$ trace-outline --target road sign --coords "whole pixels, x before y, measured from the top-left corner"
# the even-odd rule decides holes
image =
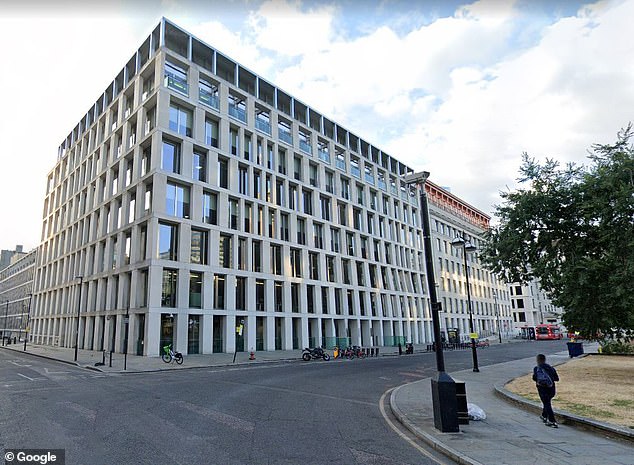
[[[473,332],[475,333],[470,333],[469,337],[472,339],[478,339],[478,333]]]

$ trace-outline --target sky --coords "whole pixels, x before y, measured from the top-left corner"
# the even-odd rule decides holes
[[[456,1],[426,0],[338,1],[261,0],[63,1],[21,1],[0,3],[0,107],[0,249],[12,249],[19,243],[30,249],[40,243],[43,202],[47,174],[55,165],[59,145],[119,72],[163,16],[167,18],[365,140],[415,169],[431,171],[431,179],[486,213],[492,214],[501,192],[515,187],[523,151],[538,159],[553,158],[563,162],[584,162],[593,143],[614,143],[618,131],[634,119],[634,41],[631,36],[634,0],[591,2],[555,0],[506,0]]]

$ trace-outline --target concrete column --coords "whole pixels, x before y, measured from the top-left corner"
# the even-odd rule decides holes
[[[308,331],[308,326],[309,322],[307,316],[303,315],[301,318],[301,330],[300,345],[300,349],[302,349],[309,346]],[[305,308],[305,304],[304,306],[301,308]]]
[[[284,317],[283,323],[282,346],[283,350],[292,350],[293,346],[292,341],[293,331],[292,322],[292,317]]]
[[[245,351],[256,350],[256,334],[257,330],[256,325],[256,315],[249,315],[244,318],[245,322],[246,340],[246,344]],[[253,292],[248,294],[254,294]]]
[[[236,320],[234,316],[230,315],[225,318],[225,352],[230,353],[234,353],[236,350]]]
[[[174,333],[174,350],[185,354],[187,353],[188,341],[187,342],[188,334],[188,314],[185,312],[181,312],[177,313],[174,313],[174,325],[177,326],[173,329]]]
[[[351,345],[355,345],[362,346],[361,332],[360,323],[359,319],[355,318],[353,319],[349,319],[348,322],[350,328],[351,334]]]
[[[200,336],[201,338],[201,354],[211,354],[213,345],[213,315],[209,314],[203,314],[201,318]]]
[[[271,351],[275,350],[275,316],[266,316],[265,333],[265,350]],[[272,303],[270,307],[272,309]]]

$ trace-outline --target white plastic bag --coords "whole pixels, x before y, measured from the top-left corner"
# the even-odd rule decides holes
[[[483,409],[476,405],[472,403],[467,403],[468,413],[469,419],[472,420],[477,421],[484,420],[486,419],[486,415]]]

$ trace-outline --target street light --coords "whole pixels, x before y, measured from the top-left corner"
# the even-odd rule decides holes
[[[24,349],[22,350],[26,351],[28,337],[29,337],[30,330],[29,326],[30,322],[30,314],[31,306],[33,295],[32,293],[29,294],[29,301],[27,317],[27,325],[25,329]]]
[[[9,304],[9,300],[7,300],[6,303],[5,311],[4,326],[2,334],[2,346],[6,345],[5,344],[5,334],[7,329],[8,313]]]
[[[499,342],[502,343],[501,331],[500,320],[500,314],[497,299],[497,293],[494,289],[492,292],[495,304],[496,315],[498,332],[499,338]]]
[[[472,309],[469,279],[469,273],[467,261],[467,253],[475,252],[477,248],[465,240],[464,237],[458,236],[451,242],[452,247],[463,249],[463,259],[466,278],[467,297],[470,329],[470,334],[473,364],[473,372],[479,372],[477,353],[474,330]]]
[[[75,333],[75,340],[74,361],[76,362],[78,358],[78,349],[79,327],[80,321],[81,301],[81,297],[83,280],[83,276],[79,275],[74,278],[80,280],[79,287],[79,292],[77,308],[77,323]]]
[[[430,221],[429,223],[429,210],[425,188],[425,183],[429,176],[430,172],[424,172],[408,174],[401,179],[407,185],[415,185],[419,192],[420,200],[420,211],[422,223],[427,281],[431,306],[437,373],[431,380],[432,402],[435,428],[443,432],[459,432],[458,411],[455,381],[445,371],[439,316],[442,304],[438,301],[433,262]]]

